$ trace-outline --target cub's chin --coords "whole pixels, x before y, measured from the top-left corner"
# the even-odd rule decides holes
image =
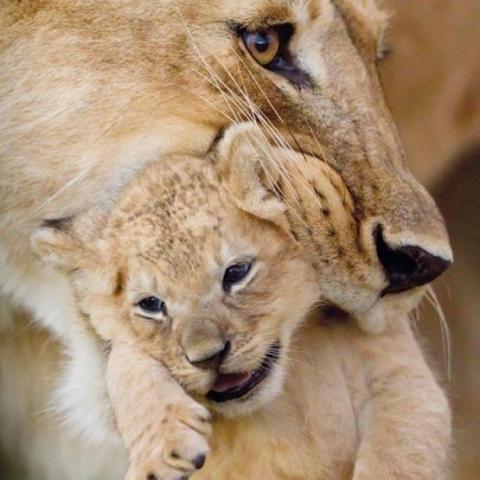
[[[219,374],[212,388],[206,395],[209,407],[226,417],[232,417],[252,412],[273,399],[281,390],[284,378],[284,359],[282,353],[283,348],[281,343],[277,342],[269,348],[259,367],[255,370],[237,373]]]

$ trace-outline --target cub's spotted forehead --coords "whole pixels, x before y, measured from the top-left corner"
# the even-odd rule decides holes
[[[221,232],[219,227],[226,217],[226,208],[221,199],[218,179],[206,160],[201,161],[191,158],[186,158],[168,164],[168,160],[153,165],[142,172],[124,192],[112,213],[107,230],[109,237],[126,256],[137,256],[176,272],[181,264],[183,270],[195,270],[203,263],[202,252],[220,249]]]

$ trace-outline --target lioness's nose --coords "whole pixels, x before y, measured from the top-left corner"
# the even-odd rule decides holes
[[[228,355],[230,351],[231,347],[231,342],[227,341],[219,350],[212,354],[200,359],[191,359],[187,356],[190,363],[195,366],[202,369],[217,369],[221,365]]]
[[[382,296],[387,294],[400,293],[431,282],[445,271],[451,263],[451,261],[435,255],[420,247],[412,245],[397,247],[391,247],[385,240],[381,228],[378,228],[375,233],[375,237],[377,254],[385,270],[389,284],[382,292]]]

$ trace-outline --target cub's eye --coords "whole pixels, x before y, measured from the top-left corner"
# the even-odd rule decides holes
[[[280,37],[278,32],[273,28],[269,28],[263,31],[251,32],[244,30],[241,33],[243,41],[247,49],[257,62],[264,66],[271,64],[276,58],[280,50]]]
[[[157,297],[153,296],[149,296],[142,299],[136,305],[144,312],[150,314],[154,314],[165,313],[166,309],[166,305],[162,300]]]
[[[227,268],[225,272],[223,277],[222,284],[224,291],[229,292],[234,285],[237,284],[246,278],[250,271],[252,267],[252,263],[245,262],[233,265]]]

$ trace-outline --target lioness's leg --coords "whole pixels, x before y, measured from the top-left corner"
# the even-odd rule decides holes
[[[450,409],[445,395],[437,384],[431,371],[426,364],[406,318],[393,320],[385,334],[377,336],[365,336],[359,341],[360,361],[365,369],[369,394],[369,399],[360,412],[360,428],[361,442],[356,461],[353,480],[438,480],[446,477],[448,447],[451,433]]]

